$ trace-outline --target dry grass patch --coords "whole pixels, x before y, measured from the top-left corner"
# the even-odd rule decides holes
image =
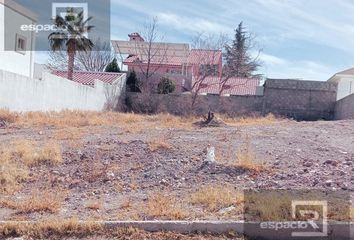
[[[48,163],[54,165],[58,165],[62,163],[63,161],[62,156],[62,152],[61,147],[58,143],[54,142],[48,142],[39,150],[38,157],[37,156],[36,162],[43,162]]]
[[[236,158],[234,162],[231,162],[231,165],[233,165],[243,169],[248,170],[259,172],[267,170],[267,168],[264,163],[259,163],[256,158],[256,156],[252,150],[251,141],[250,139],[247,135],[244,145],[240,147],[237,151]]]
[[[144,213],[151,218],[162,220],[166,219],[167,220],[180,220],[185,219],[188,215],[188,213],[179,206],[178,205],[179,200],[178,202],[176,199],[162,195],[163,194],[152,194],[148,199],[148,201],[146,205]]]
[[[93,125],[94,120],[95,121],[97,116],[89,113],[90,112],[70,111],[63,111],[61,112],[32,112],[21,114],[19,119],[17,123],[19,126],[26,127],[42,126],[63,127],[83,127]]]
[[[82,139],[86,129],[82,128],[70,127],[72,128],[67,128],[55,130],[53,135],[53,139],[58,140],[78,140]]]
[[[191,195],[190,200],[191,204],[199,204],[207,207],[211,211],[217,211],[223,208],[239,205],[243,202],[243,194],[239,191],[238,191],[231,187],[219,186],[207,186],[197,191]]]
[[[147,140],[147,142],[148,145],[150,150],[153,152],[160,150],[169,150],[173,148],[174,147],[170,144],[169,144],[167,139],[165,138],[154,138]]]
[[[350,212],[348,212],[348,203],[347,194],[342,192],[342,193],[329,194],[324,191],[318,191],[314,190],[310,191],[292,190],[294,191],[276,190],[261,190],[257,192],[245,192],[245,213],[247,221],[290,221],[294,220],[292,214],[292,204],[293,200],[316,201],[320,199],[325,199],[330,203],[328,206],[328,212],[326,216],[329,220],[342,221],[348,221],[350,218]],[[319,219],[323,219],[323,210],[321,206],[303,205],[305,206],[298,206],[297,213],[301,210],[312,210],[317,212],[320,214]],[[296,213],[296,220],[301,221],[307,220],[305,217]]]
[[[129,113],[105,112],[75,111],[63,111],[59,112],[32,112],[20,114],[14,114],[19,117],[13,121],[20,127],[49,126],[62,128],[69,127],[78,127],[76,128],[91,126],[111,126],[120,127],[127,130],[136,131],[136,127],[142,126],[142,129],[147,128],[153,128],[157,127],[164,128],[188,128],[192,127],[192,122],[190,118],[183,118],[167,114],[151,115],[144,115]],[[7,115],[13,113],[9,112]]]
[[[18,190],[22,181],[23,181],[27,178],[28,174],[28,169],[24,166],[12,160],[10,154],[7,152],[0,152],[0,193],[12,193]]]
[[[253,218],[252,220],[273,221],[280,221],[287,220],[287,221],[291,220],[291,207],[292,197],[288,195],[279,193],[275,193],[273,190],[268,192],[260,193],[246,193],[247,195],[245,204],[246,208],[245,209],[246,213],[248,219]]]
[[[196,234],[180,234],[172,232],[161,232],[151,233],[141,230],[133,228],[109,228],[111,229],[106,228],[101,224],[95,221],[81,221],[77,218],[67,219],[58,219],[54,218],[49,220],[32,224],[28,224],[15,222],[0,225],[0,236],[5,238],[18,237],[22,237],[32,239],[119,239],[140,240],[144,239],[163,240],[169,239],[188,240],[207,240],[212,239],[216,240],[229,239],[235,239],[240,240],[245,238],[239,237],[236,234],[230,233],[226,236],[222,235]]]
[[[21,162],[28,166],[32,166],[44,163],[55,165],[61,164],[63,160],[62,157],[61,146],[57,143],[53,141],[48,142],[42,146],[38,145],[36,142],[27,140],[16,140],[11,143],[11,147],[7,150],[11,155],[13,160]]]
[[[4,109],[0,109],[0,122],[9,123],[14,123],[18,120],[19,116],[17,113],[11,112],[8,110]]]
[[[120,206],[121,209],[128,209],[132,208],[132,201],[129,197],[128,199],[126,199],[123,201],[122,202]]]
[[[16,210],[18,214],[27,214],[35,212],[45,212],[54,213],[58,212],[61,207],[65,197],[65,193],[61,192],[52,192],[47,190],[45,191],[37,191],[32,193],[28,198],[12,200],[8,199],[0,201],[0,205],[7,208]]]
[[[20,127],[54,127],[61,128],[74,127],[78,128],[92,126],[110,126],[119,127],[128,132],[137,133],[141,132],[145,129],[160,128],[191,129],[193,128],[193,123],[198,119],[194,117],[181,117],[168,114],[144,115],[129,113],[103,112],[79,111],[44,112],[15,113],[4,110],[0,110],[0,121],[3,119]],[[271,114],[264,117],[254,117],[232,118],[225,116],[220,117],[228,124],[236,126],[245,125],[265,125],[278,123],[285,120],[274,116]]]
[[[72,149],[79,149],[83,146],[83,142],[82,140],[87,132],[88,128],[84,128],[70,127],[71,128],[66,128],[54,130],[54,131],[51,137],[54,141],[61,141]]]
[[[167,114],[149,115],[127,114],[120,114],[121,119],[119,127],[123,128],[126,132],[131,133],[141,133],[147,129],[153,129],[157,128],[168,129],[172,128],[177,129],[192,129],[193,118],[184,118]]]
[[[231,118],[226,116],[224,116],[222,118],[226,124],[233,126],[246,126],[261,125],[259,126],[265,125],[269,125],[278,123],[286,121],[283,118],[277,117],[276,116],[272,114],[268,114],[267,116],[263,117],[260,116],[250,117]]]
[[[101,200],[88,200],[90,201],[86,202],[85,207],[88,209],[98,211],[96,210],[101,210],[103,207],[103,201]]]
[[[157,127],[167,128],[184,129],[192,129],[193,127],[193,122],[197,121],[196,120],[196,118],[192,117],[180,117],[168,114],[159,114],[157,115],[149,116],[148,121],[158,123]]]
[[[86,236],[95,234],[102,233],[103,227],[96,222],[92,221],[86,221],[82,222],[77,218],[65,219],[61,219],[53,218],[51,219],[46,219],[45,221],[37,222],[32,224],[26,223],[12,222],[0,225],[0,236],[8,237],[19,236],[30,236],[36,239],[51,239],[55,236],[60,237],[67,237],[71,235]]]

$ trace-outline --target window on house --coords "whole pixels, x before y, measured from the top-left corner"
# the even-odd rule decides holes
[[[25,54],[26,50],[26,44],[27,42],[25,37],[17,34],[16,37],[16,52],[18,52],[24,54]]]
[[[178,75],[182,74],[182,70],[175,69],[171,69],[170,72],[172,74],[180,74]]]
[[[204,65],[200,65],[199,72],[200,75],[213,76],[217,76],[219,73],[218,69],[218,65],[210,64],[202,64]]]

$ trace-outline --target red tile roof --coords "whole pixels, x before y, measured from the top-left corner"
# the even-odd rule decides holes
[[[105,83],[111,84],[119,78],[123,74],[119,73],[115,73],[97,72],[74,72],[73,75],[73,81],[80,83],[85,85],[94,86],[95,80],[99,80]],[[67,78],[67,71],[63,71],[55,70],[56,71],[52,71],[52,74],[63,78]]]
[[[152,57],[151,62],[151,64],[160,65],[180,66],[182,66],[182,64],[186,62],[186,58],[182,57],[174,56],[160,57],[162,56],[155,56],[157,57]],[[134,55],[132,56],[130,56],[126,59],[125,59],[123,63],[128,65],[129,64],[136,62],[138,63],[140,62],[140,58],[138,56]],[[144,62],[146,62],[145,60]]]
[[[338,73],[336,74],[349,75],[354,75],[354,68],[350,68],[352,69],[348,69]]]
[[[195,64],[214,64],[216,65],[221,63],[222,57],[222,52],[218,50],[214,50],[196,49],[192,49],[188,58],[188,63],[192,65]]]
[[[260,85],[260,80],[255,78],[231,78],[227,80],[227,81],[224,85],[224,89],[222,93],[224,95],[255,95],[257,87]],[[220,78],[218,77],[209,77],[205,79],[201,82],[202,88],[199,92],[200,93],[215,94],[219,94],[221,86],[220,85]]]
[[[221,62],[222,56],[222,52],[217,50],[192,49],[190,52],[188,57],[174,56],[158,56],[152,57],[151,62],[151,64],[162,65],[182,66],[183,64],[187,64],[191,65],[196,64],[220,64]],[[132,55],[125,59],[123,63],[128,65],[135,62],[139,62],[142,58],[136,55]],[[142,59],[144,63],[145,61],[146,63],[146,59]]]

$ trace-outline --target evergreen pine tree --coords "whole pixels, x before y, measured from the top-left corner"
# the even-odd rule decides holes
[[[127,79],[126,86],[127,84],[127,90],[131,92],[141,92],[139,88],[139,82],[136,74],[135,71],[132,71]]]
[[[260,62],[252,57],[250,51],[254,43],[252,42],[253,40],[249,33],[244,29],[242,21],[238,26],[238,27],[235,31],[235,38],[231,46],[226,44],[225,51],[226,49],[225,58],[226,62],[225,67],[225,71],[228,77],[236,77],[249,78],[253,76],[260,66]]]
[[[108,64],[105,69],[105,72],[120,72],[120,69],[118,65],[117,60],[118,59],[114,58],[111,63]]]

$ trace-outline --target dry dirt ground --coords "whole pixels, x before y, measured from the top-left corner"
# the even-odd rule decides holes
[[[197,120],[173,117],[168,115],[142,116],[132,114],[96,113],[78,113],[42,114],[38,113],[19,115],[2,111],[3,122],[0,132],[1,159],[0,186],[0,220],[37,220],[77,218],[83,220],[236,220],[243,219],[242,191],[246,189],[304,189],[343,190],[350,193],[354,191],[354,121],[324,122],[297,122],[273,117],[240,119],[224,119],[228,126],[205,128],[200,128],[191,124]],[[215,162],[206,162],[207,147],[215,147]],[[184,236],[176,239],[210,239]]]

